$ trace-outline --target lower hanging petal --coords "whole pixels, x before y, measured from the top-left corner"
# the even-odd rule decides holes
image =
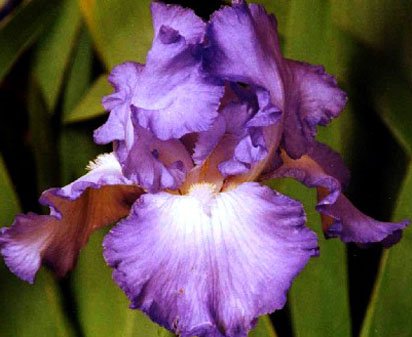
[[[155,321],[182,336],[247,336],[247,332],[252,328],[257,317],[283,307],[286,300],[286,293],[292,281],[311,257],[317,254],[317,239],[315,234],[304,226],[306,220],[301,204],[256,183],[245,183],[227,192],[216,193],[212,184],[201,184],[192,186],[187,195],[173,195],[164,192],[144,195],[134,204],[132,214],[113,228],[104,240],[104,255],[109,265],[114,268],[113,277],[131,300],[131,307],[141,309]]]
[[[380,242],[387,247],[399,241],[401,237],[401,230],[405,228],[410,222],[406,220],[399,222],[382,222],[375,220],[359,211],[341,192],[342,189],[341,184],[347,182],[348,176],[344,167],[335,153],[320,143],[322,152],[315,156],[305,155],[296,161],[292,159],[283,151],[281,155],[283,161],[283,165],[271,174],[271,178],[291,177],[301,182],[307,186],[317,188],[319,201],[315,209],[322,214],[323,230],[327,238],[334,237],[338,237],[344,242],[354,242],[359,244]]]
[[[325,233],[326,237],[339,237],[344,242],[368,243],[373,242],[382,242],[387,247],[397,243],[401,238],[401,230],[405,228],[410,222],[406,220],[397,223],[391,222],[382,222],[375,220],[359,211],[342,193],[333,205],[329,205],[322,207],[322,213],[329,216],[334,220],[331,226],[328,227]]]
[[[120,165],[112,154],[98,158],[96,162],[91,164],[91,171],[71,184],[59,189],[55,188],[45,191],[40,198],[41,204],[50,208],[50,215],[39,215],[32,213],[18,215],[10,228],[1,228],[0,237],[0,252],[10,270],[23,280],[32,283],[36,274],[42,263],[48,265],[59,276],[63,276],[74,266],[80,249],[86,244],[89,237],[94,230],[110,224],[128,215],[131,206],[142,192],[139,187],[127,184],[127,179],[121,175]]]

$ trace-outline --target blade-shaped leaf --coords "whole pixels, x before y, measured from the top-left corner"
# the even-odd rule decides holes
[[[361,41],[375,48],[384,49],[396,39],[402,32],[405,26],[410,24],[408,13],[410,13],[411,4],[409,1],[397,0],[365,0],[361,1],[353,0],[332,0],[333,16],[334,21],[343,29],[351,34]]]
[[[28,108],[30,115],[30,123],[31,141],[36,162],[38,190],[39,194],[44,190],[53,186],[57,186],[60,179],[59,170],[59,166],[57,146],[55,130],[51,116],[49,113],[39,88],[36,82],[33,79],[30,84],[28,103]]]
[[[91,40],[88,32],[84,26],[82,26],[77,45],[74,51],[72,64],[69,71],[65,88],[65,94],[63,100],[63,119],[65,119],[78,103],[89,88],[92,74],[92,64],[93,62]]]
[[[411,228],[407,228],[404,232],[401,242],[390,249],[385,251],[382,258],[379,274],[361,333],[361,337],[371,337],[392,336],[407,337],[411,336],[412,328],[411,314],[412,312],[412,294],[411,290],[412,278],[412,232]],[[412,219],[412,163],[410,163],[401,188],[393,218],[397,220],[404,218]]]
[[[399,76],[384,79],[385,86],[382,92],[376,92],[376,106],[384,122],[389,128],[400,144],[409,155],[412,156],[412,87]]]
[[[93,84],[89,90],[80,101],[74,109],[64,117],[64,122],[69,123],[82,121],[96,117],[104,114],[104,109],[101,103],[102,97],[108,94],[112,91],[112,87],[110,85],[107,80],[107,75],[101,75]]]
[[[31,0],[25,5],[20,7],[11,19],[7,21],[4,25],[0,25],[0,44],[1,48],[0,57],[0,80],[7,74],[11,67],[23,51],[33,44],[43,31],[48,27],[55,17],[56,11],[59,5],[59,1],[41,0]]]
[[[135,61],[144,62],[146,53],[150,47],[152,39],[152,32],[151,17],[149,9],[150,1],[146,0],[137,1],[133,0],[124,0],[120,3],[116,1],[94,0],[79,0],[79,4],[92,36],[97,50],[107,68],[110,69],[116,65],[128,61]]]
[[[319,215],[315,210],[316,201],[315,192],[309,190],[294,182],[288,182],[282,190],[286,194],[291,195],[304,203],[308,218],[308,225],[319,233],[320,257],[312,260],[294,283],[290,295],[292,322],[296,335],[300,337],[311,336],[324,337],[335,336],[348,337],[351,333],[348,284],[346,265],[346,253],[345,248],[338,240],[326,241],[321,232],[321,220]],[[342,66],[338,61],[338,43],[341,37],[331,22],[330,5],[328,1],[322,0],[310,1],[296,0],[291,2],[285,38],[285,52],[287,57],[324,65],[328,72],[334,73]],[[342,130],[345,120],[338,119],[327,127],[320,130],[319,140],[338,150],[342,150]]]
[[[70,56],[75,43],[76,37],[80,27],[81,21],[81,17],[79,8],[77,2],[72,0],[64,0],[58,10],[57,17],[49,29],[42,35],[36,48],[36,52],[34,58],[34,74],[42,92],[49,111],[53,112],[55,105],[56,105],[59,93],[62,86],[65,72],[70,60]]]
[[[70,337],[74,336],[72,330],[64,316],[60,296],[55,282],[45,270],[41,271],[38,276],[35,285],[30,285],[18,279],[7,269],[2,261],[0,263],[0,296],[1,300],[0,311],[0,337],[30,337],[34,336],[55,337]],[[2,225],[11,223],[12,219],[19,210],[18,200],[14,192],[5,167],[0,156],[0,222]]]
[[[102,239],[105,232],[98,232],[93,235],[87,246],[82,253],[78,264],[75,270],[73,279],[79,316],[80,321],[84,331],[85,337],[157,337],[158,335],[158,326],[150,321],[144,314],[137,310],[132,310],[128,308],[128,301],[126,297],[113,281],[111,277],[111,272],[110,268],[106,266],[102,254]]]

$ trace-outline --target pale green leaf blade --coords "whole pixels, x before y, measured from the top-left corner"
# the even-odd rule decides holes
[[[1,260],[0,265],[0,296],[1,300],[0,311],[0,337],[31,337],[35,336],[54,337],[70,337],[74,336],[73,332],[63,312],[63,308],[58,288],[55,282],[46,271],[42,270],[37,277],[35,285],[30,285],[20,280],[9,271]],[[0,225],[9,225],[14,217],[19,211],[19,204],[6,170],[5,166],[0,156]]]
[[[65,89],[65,94],[63,100],[63,119],[65,119],[80,101],[82,97],[87,91],[90,85],[92,73],[93,59],[91,41],[89,34],[85,27],[83,26],[80,32],[78,42],[73,54],[73,61],[68,74]]]
[[[109,94],[113,90],[107,80],[107,75],[101,75],[93,84],[89,90],[84,96],[73,110],[64,117],[64,123],[70,123],[84,121],[104,114],[104,109],[101,103],[102,97]]]
[[[18,58],[22,52],[32,45],[45,29],[53,20],[55,15],[56,9],[59,5],[59,1],[41,0],[28,1],[26,5],[20,6],[14,16],[3,25],[0,24],[0,44],[1,48],[0,57],[0,81],[6,75],[14,63]]]
[[[59,7],[57,17],[53,23],[41,37],[36,47],[36,52],[34,56],[34,62],[33,73],[42,92],[47,106],[50,112],[53,112],[58,99],[59,93],[62,87],[64,77],[80,27],[81,19],[80,11],[77,2],[72,0],[64,0]]]
[[[149,9],[150,1],[146,0],[137,1],[133,0],[125,0],[121,2],[121,6],[117,1],[93,0],[79,0],[80,7],[88,26],[97,50],[108,70],[116,65],[128,61],[133,61],[144,62],[146,54],[151,45],[152,37],[153,36],[150,11]]]
[[[321,222],[319,214],[314,209],[316,202],[316,192],[305,187],[297,182],[287,180],[279,190],[283,193],[303,202],[307,215],[307,225],[317,232],[319,240],[320,256],[311,260],[294,282],[290,292],[289,300],[292,316],[292,325],[297,337],[311,336],[324,337],[334,336],[347,337],[351,335],[351,330],[349,309],[348,286],[345,247],[342,243],[336,240],[325,240],[321,231]]]
[[[410,337],[412,332],[412,322],[411,318],[412,308],[412,294],[411,290],[412,274],[412,232],[411,228],[407,228],[404,232],[402,240],[397,244],[384,252],[381,262],[380,271],[376,283],[374,291],[361,332],[361,337],[381,337],[385,336]],[[412,161],[409,165],[399,194],[396,208],[394,212],[393,218],[394,222],[405,218],[412,219]]]
[[[140,311],[129,309],[129,304],[127,298],[118,286],[113,281],[111,275],[111,270],[104,262],[102,251],[102,240],[105,233],[101,231],[92,236],[86,248],[82,251],[77,268],[75,269],[73,278],[76,297],[76,301],[78,305],[79,318],[84,331],[85,337],[157,337],[159,329],[157,325],[153,323]]]

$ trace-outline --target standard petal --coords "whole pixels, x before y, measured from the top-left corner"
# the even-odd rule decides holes
[[[353,242],[361,244],[367,243],[380,242],[387,247],[399,241],[400,237],[400,231],[406,227],[410,222],[405,220],[397,223],[377,221],[359,211],[341,192],[341,182],[336,178],[328,174],[334,173],[337,177],[341,176],[344,181],[347,174],[342,175],[332,164],[323,166],[328,163],[324,161],[325,157],[320,156],[321,160],[319,162],[307,155],[302,156],[299,160],[292,160],[284,151],[282,154],[283,165],[274,172],[271,176],[272,178],[291,177],[301,182],[307,186],[317,188],[319,201],[316,208],[322,215],[323,230],[326,237],[338,237],[345,242]],[[331,150],[327,152],[325,146],[322,146],[323,153],[329,153],[333,159],[337,159],[336,154]]]
[[[288,92],[288,98],[285,102],[285,118],[283,142],[288,155],[295,159],[310,151],[314,143],[314,138],[316,134],[316,129],[318,125],[326,125],[342,111],[347,101],[347,96],[338,86],[336,80],[331,75],[327,74],[322,66],[316,66],[287,59],[286,63],[289,70],[289,74],[284,85]]]
[[[142,192],[140,188],[130,185],[124,185],[128,180],[119,174],[120,166],[118,162],[114,162],[113,155],[107,155],[97,160],[90,172],[73,183],[60,189],[55,188],[44,192],[40,199],[41,204],[50,208],[50,215],[39,215],[32,213],[25,215],[18,215],[11,227],[2,229],[0,235],[0,252],[11,271],[24,280],[32,283],[36,273],[42,263],[52,268],[58,276],[63,276],[72,268],[76,261],[80,249],[86,244],[89,237],[94,230],[110,224],[128,215],[132,204]]]
[[[239,81],[260,86],[268,89],[272,98],[272,102],[278,106],[283,106],[283,81],[282,77],[283,65],[283,58],[280,51],[277,33],[277,26],[275,17],[267,14],[262,6],[256,5],[248,6],[244,3],[225,7],[213,14],[208,27],[207,34],[210,44],[208,55],[208,69],[213,73],[231,81]]]
[[[185,38],[188,43],[193,44],[199,43],[203,40],[205,33],[206,23],[193,12],[193,10],[175,5],[165,4],[158,2],[153,2],[151,5],[151,9],[155,34],[159,33],[163,25],[171,28],[176,31]]]
[[[229,191],[216,194],[211,185],[203,184],[193,186],[188,195],[181,196],[162,193],[145,195],[136,202],[130,216],[118,224],[106,237],[104,243],[104,255],[109,265],[114,268],[114,278],[130,299],[132,307],[141,309],[155,321],[183,337],[196,336],[246,336],[248,331],[252,328],[257,317],[283,307],[286,300],[286,293],[293,279],[305,265],[310,257],[317,254],[317,236],[304,226],[305,216],[301,204],[256,183],[245,183]]]
[[[115,141],[119,141],[119,148],[117,152],[121,161],[122,161],[133,144],[134,140],[134,133],[131,118],[131,111],[130,107],[133,94],[140,82],[140,74],[144,66],[134,62],[127,62],[115,67],[109,76],[109,81],[115,89],[114,93],[104,97],[102,102],[105,109],[110,112],[107,122],[94,132],[94,139],[97,144],[107,144]]]
[[[135,138],[135,142],[128,154],[123,166],[124,174],[132,181],[136,184],[152,192],[156,192],[162,189],[175,189],[179,187],[183,181],[187,172],[193,167],[193,163],[189,154],[184,146],[179,140],[173,139],[165,141],[160,140],[153,135],[150,131],[140,126],[137,121],[137,117],[133,114],[132,118],[134,126]]]

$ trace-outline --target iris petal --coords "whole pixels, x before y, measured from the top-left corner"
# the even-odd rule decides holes
[[[41,204],[50,207],[50,215],[38,215],[33,213],[18,215],[10,228],[3,228],[0,234],[0,251],[11,271],[24,280],[33,282],[36,273],[42,263],[52,268],[58,276],[64,276],[74,265],[80,250],[87,242],[89,237],[94,230],[110,224],[129,214],[131,205],[142,192],[139,187],[127,185],[127,179],[122,176],[119,163],[115,159],[113,155],[106,155],[106,157],[100,158],[89,173],[64,188],[47,190],[42,195],[40,199]]]
[[[132,307],[141,309],[155,321],[182,336],[246,336],[248,331],[253,327],[256,317],[283,307],[286,300],[286,293],[293,279],[305,265],[310,257],[317,254],[317,236],[304,226],[305,216],[301,204],[256,183],[245,183],[232,190],[216,194],[208,184],[193,187],[188,195],[181,196],[162,193],[144,195],[133,207],[131,215],[114,227],[104,240],[104,255],[109,265],[114,268],[113,277],[130,299]]]
[[[334,167],[333,163],[340,165],[343,163],[337,158],[338,154],[329,149],[324,144],[319,144],[320,153],[316,153],[312,157],[308,155],[304,155],[300,159],[294,160],[287,156],[285,152],[282,153],[283,165],[272,174],[273,178],[290,177],[295,179],[310,187],[316,187],[318,190],[318,195],[319,201],[316,208],[323,216],[323,229],[326,237],[338,237],[345,242],[353,242],[361,244],[367,243],[380,242],[386,246],[390,246],[400,240],[400,231],[408,225],[410,221],[392,222],[383,222],[375,220],[359,211],[341,192],[341,181],[347,181],[347,176],[345,172],[338,172],[337,167]],[[330,165],[322,166],[328,162],[324,157],[327,156],[335,160],[330,162]],[[330,174],[334,174],[337,178],[334,177]]]

